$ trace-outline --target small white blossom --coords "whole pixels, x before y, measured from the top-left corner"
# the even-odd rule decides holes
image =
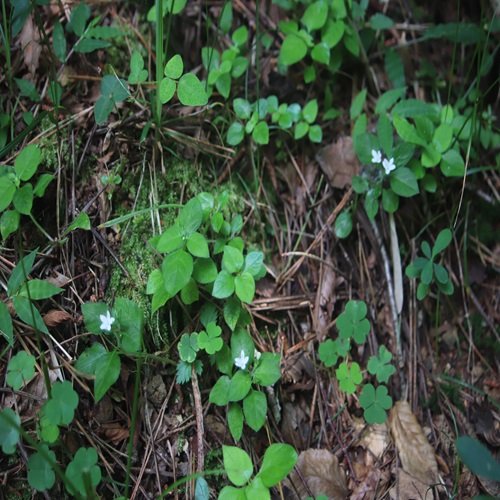
[[[372,162],[375,163],[381,163],[382,161],[382,156],[381,151],[371,150],[372,156]]]
[[[261,358],[261,354],[258,350],[254,349],[254,357],[257,361],[258,360]]]
[[[245,369],[247,364],[249,360],[249,356],[245,356],[244,350],[241,350],[241,352],[240,357],[235,358],[235,365],[239,368],[243,370]]]
[[[107,311],[106,315],[100,315],[100,318],[101,322],[100,329],[103,330],[110,332],[111,330],[111,326],[115,320],[115,318],[111,316],[109,311]]]
[[[384,159],[383,162],[383,167],[385,170],[386,175],[387,175],[396,168],[396,165],[394,164],[394,160],[392,157],[390,160]]]

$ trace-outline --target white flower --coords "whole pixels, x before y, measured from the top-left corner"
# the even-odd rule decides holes
[[[258,350],[254,349],[254,357],[257,361],[258,360],[261,358],[261,354]]]
[[[394,160],[392,157],[390,160],[384,159],[383,162],[383,167],[385,170],[386,175],[387,175],[396,168],[396,165],[394,164]]]
[[[240,357],[235,358],[235,365],[239,368],[243,370],[245,369],[247,364],[249,360],[249,356],[245,356],[244,350],[241,350],[241,352]]]
[[[115,320],[110,314],[109,309],[106,314],[107,315],[100,315],[101,324],[99,329],[104,330],[110,332],[111,330],[111,326]]]
[[[380,163],[382,162],[382,158],[381,151],[371,150],[372,156],[372,163]]]

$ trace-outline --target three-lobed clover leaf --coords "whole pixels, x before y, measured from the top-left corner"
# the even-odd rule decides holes
[[[394,374],[396,370],[393,365],[389,364],[392,358],[392,354],[383,345],[379,347],[379,353],[378,357],[375,356],[371,356],[368,362],[367,366],[369,373],[376,376],[378,381],[382,383],[387,383],[390,376]]]
[[[21,423],[21,419],[19,415],[10,408],[5,408],[0,411],[0,443],[3,453],[10,455],[14,453],[18,442],[19,442],[20,436],[19,430]]]
[[[201,331],[198,336],[198,347],[205,350],[209,354],[213,354],[218,351],[222,348],[223,342],[220,336],[222,332],[222,329],[214,323],[212,322],[207,325],[206,331]]]
[[[339,382],[341,389],[345,392],[349,394],[353,394],[356,390],[356,386],[360,384],[362,380],[362,376],[359,365],[358,363],[354,362],[349,366],[347,363],[343,362],[336,371],[336,376]]]
[[[352,337],[359,344],[366,342],[366,337],[370,329],[370,324],[366,317],[367,309],[366,304],[362,301],[357,301],[351,300],[345,305],[345,310],[338,318],[336,323],[341,339],[348,339]]]
[[[181,360],[190,363],[194,362],[196,358],[197,353],[199,349],[198,338],[198,334],[194,332],[190,334],[183,334],[179,343],[178,348],[179,353]]]
[[[32,379],[35,372],[35,357],[29,354],[25,351],[21,351],[14,356],[13,356],[9,362],[7,376],[7,382],[14,390],[18,390],[22,387],[24,383]]]
[[[47,444],[42,444],[41,446],[44,452],[44,455],[38,452],[31,455],[28,461],[28,481],[30,485],[38,491],[44,491],[51,488],[55,482],[55,474],[52,466],[56,464],[56,456],[54,452],[48,448]],[[49,457],[50,461],[48,461],[46,457]]]
[[[55,382],[52,388],[52,398],[46,402],[45,409],[45,416],[52,425],[66,425],[70,424],[74,417],[74,413],[79,401],[78,395],[68,380],[63,382]]]
[[[66,476],[70,482],[66,486],[69,493],[75,495],[77,492],[84,496],[87,492],[87,485],[90,485],[95,488],[100,483],[102,475],[100,467],[97,465],[98,457],[97,453],[94,448],[80,448],[75,455],[73,461],[70,462],[66,470]]]
[[[364,386],[363,391],[359,398],[359,402],[362,408],[364,408],[364,416],[366,421],[370,424],[375,423],[382,424],[386,419],[386,410],[389,410],[392,406],[392,399],[388,394],[387,386],[382,385],[378,386],[376,390],[372,384],[368,384]]]

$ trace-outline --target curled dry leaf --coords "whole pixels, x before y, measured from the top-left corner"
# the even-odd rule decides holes
[[[315,157],[324,173],[327,177],[332,187],[342,189],[352,184],[352,177],[359,174],[359,162],[353,148],[353,142],[351,137],[340,137],[337,142],[321,149]]]
[[[438,468],[435,456],[434,451],[416,418],[412,412],[409,404],[405,401],[398,401],[394,406],[391,413],[391,429],[400,458],[404,470],[413,477],[417,478],[428,486],[435,485],[438,481]]]
[[[71,314],[64,311],[56,310],[50,310],[44,315],[43,320],[47,327],[54,327],[64,322],[70,321],[73,319]]]
[[[348,489],[344,470],[339,466],[337,457],[327,450],[314,449],[310,449],[300,453],[296,466],[300,472],[301,478],[295,469],[290,474],[289,478],[285,480],[285,485],[289,491],[285,498],[294,499],[299,499],[308,497],[311,494],[315,497],[321,494],[325,495],[331,500],[339,500],[348,498]],[[302,479],[306,482],[307,488],[303,484]]]

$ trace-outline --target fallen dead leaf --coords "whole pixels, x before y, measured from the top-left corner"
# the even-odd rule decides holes
[[[286,496],[287,499],[299,499],[307,497],[311,494],[315,497],[321,494],[325,495],[331,500],[339,500],[348,498],[348,489],[344,470],[339,466],[337,457],[327,450],[315,449],[310,449],[300,453],[296,466],[300,472],[301,478],[295,469],[284,483],[290,492]],[[303,484],[302,479],[306,482],[307,488]]]
[[[396,472],[397,478],[397,483],[390,489],[389,494],[390,498],[396,500],[431,500],[435,498],[432,489],[428,483],[428,481],[422,481],[418,478],[409,474],[403,469],[399,468]]]
[[[438,483],[438,468],[435,456],[434,451],[416,417],[412,412],[409,404],[405,401],[397,401],[391,412],[391,429],[403,468],[412,478],[417,478],[426,485],[427,488]]]
[[[353,142],[351,137],[340,137],[337,142],[323,148],[317,153],[316,158],[321,168],[328,179],[332,187],[341,189],[351,185],[353,176],[358,175],[359,171],[359,162],[353,148]]]
[[[39,65],[39,61],[42,47],[39,42],[40,38],[39,31],[36,26],[32,14],[26,20],[19,35],[19,39],[21,46],[23,49],[23,56],[26,67],[30,74],[29,80],[33,78]]]
[[[385,424],[375,424],[369,425],[361,435],[359,439],[355,444],[370,452],[372,456],[371,461],[378,460],[386,450],[390,443],[390,437],[387,425]],[[357,433],[361,432],[366,424],[364,419],[358,419],[354,418],[354,427]]]
[[[54,327],[64,322],[69,321],[73,319],[71,314],[67,313],[66,311],[54,310],[50,310],[44,315],[43,320],[46,326],[50,327]]]

